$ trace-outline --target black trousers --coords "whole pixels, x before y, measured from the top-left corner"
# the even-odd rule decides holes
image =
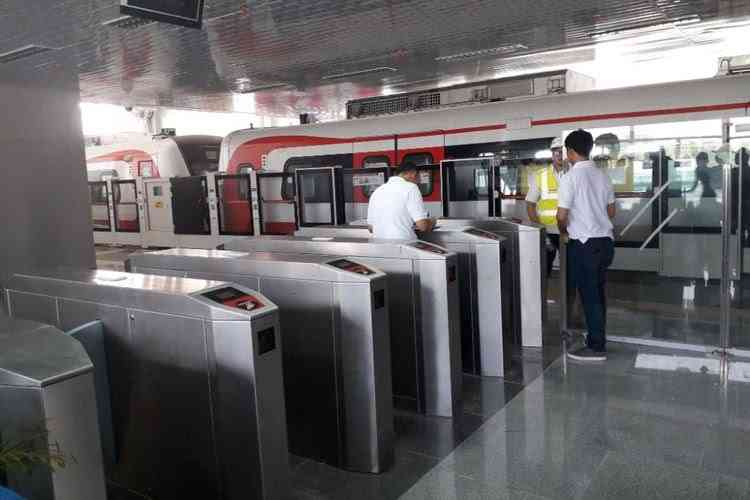
[[[596,351],[606,351],[606,274],[607,269],[612,263],[614,256],[614,243],[612,239],[606,238],[592,238],[583,243],[577,240],[570,240],[568,244],[567,264],[569,273],[573,281],[571,283],[580,294],[588,331],[587,342],[588,347]]]

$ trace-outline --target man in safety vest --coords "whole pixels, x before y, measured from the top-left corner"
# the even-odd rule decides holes
[[[558,186],[565,173],[562,151],[562,140],[558,136],[552,140],[550,148],[552,155],[552,165],[537,170],[529,174],[528,182],[529,186],[528,193],[526,197],[528,217],[531,221],[545,226],[548,238],[547,245],[547,277],[551,274],[553,264],[560,247],[560,233],[556,221],[558,202]]]

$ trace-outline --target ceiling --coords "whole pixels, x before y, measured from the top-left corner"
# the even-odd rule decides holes
[[[0,54],[32,44],[73,50],[78,55],[82,100],[128,105],[159,106],[220,111],[249,111],[260,115],[289,116],[311,111],[323,119],[341,117],[348,99],[533,71],[551,66],[588,68],[605,80],[612,75],[598,64],[603,59],[646,63],[673,56],[687,47],[723,55],[729,35],[740,29],[749,54],[750,0],[247,0],[205,0],[204,25],[201,31],[157,23],[128,28],[102,24],[119,17],[119,0],[0,0]],[[17,64],[34,64],[35,56],[29,56]]]

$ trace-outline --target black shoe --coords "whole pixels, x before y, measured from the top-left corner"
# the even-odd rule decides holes
[[[572,352],[568,352],[567,355],[569,358],[578,361],[606,361],[607,355],[605,351],[595,351],[588,347],[582,347]]]

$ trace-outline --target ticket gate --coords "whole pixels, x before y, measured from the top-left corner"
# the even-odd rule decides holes
[[[98,500],[106,498],[105,477],[102,459],[102,449],[98,431],[97,410],[92,362],[81,344],[54,327],[31,321],[8,318],[0,313],[0,410],[0,438],[5,446],[32,440],[41,449],[48,449],[61,454],[67,466],[53,472],[49,467],[39,464],[27,470],[8,469],[0,481],[25,498],[39,500]]]
[[[353,471],[380,473],[393,462],[393,420],[387,286],[385,275],[373,267],[342,257],[179,249],[130,256],[127,266],[130,270],[152,274],[199,277],[206,279],[229,279],[261,292],[279,305],[282,316],[282,333],[284,349],[284,374],[289,446],[293,453]]]
[[[507,240],[494,233],[470,227],[439,228],[420,237],[448,249],[458,254],[460,301],[461,308],[462,356],[465,372],[479,375],[502,377],[510,361],[513,326],[511,295],[509,291],[510,282],[506,250]]]
[[[438,220],[438,227],[472,227],[495,233],[507,239],[506,249],[512,275],[513,317],[520,319],[514,323],[514,337],[519,344],[525,347],[542,347],[543,325],[546,315],[546,302],[545,298],[546,280],[546,232],[543,226],[535,224],[522,222],[500,217],[488,217],[471,219],[449,218],[445,217]]]
[[[234,284],[201,280],[98,271],[56,271],[37,276],[17,274],[7,282],[7,302],[12,316],[47,322],[67,330],[97,319],[104,323],[117,461],[107,472],[108,483],[132,491],[139,496],[162,499],[205,498],[240,499],[280,499],[288,496],[289,471],[283,390],[282,359],[277,307],[261,294]],[[96,430],[96,415],[89,429]]]
[[[250,252],[257,251],[297,254],[332,255],[356,258],[359,262],[376,267],[387,274],[389,294],[390,337],[394,404],[400,408],[439,416],[452,417],[461,398],[461,370],[457,265],[457,255],[437,246],[420,241],[406,242],[384,241],[356,238],[318,238],[268,236],[239,239],[225,243],[225,249]]]

